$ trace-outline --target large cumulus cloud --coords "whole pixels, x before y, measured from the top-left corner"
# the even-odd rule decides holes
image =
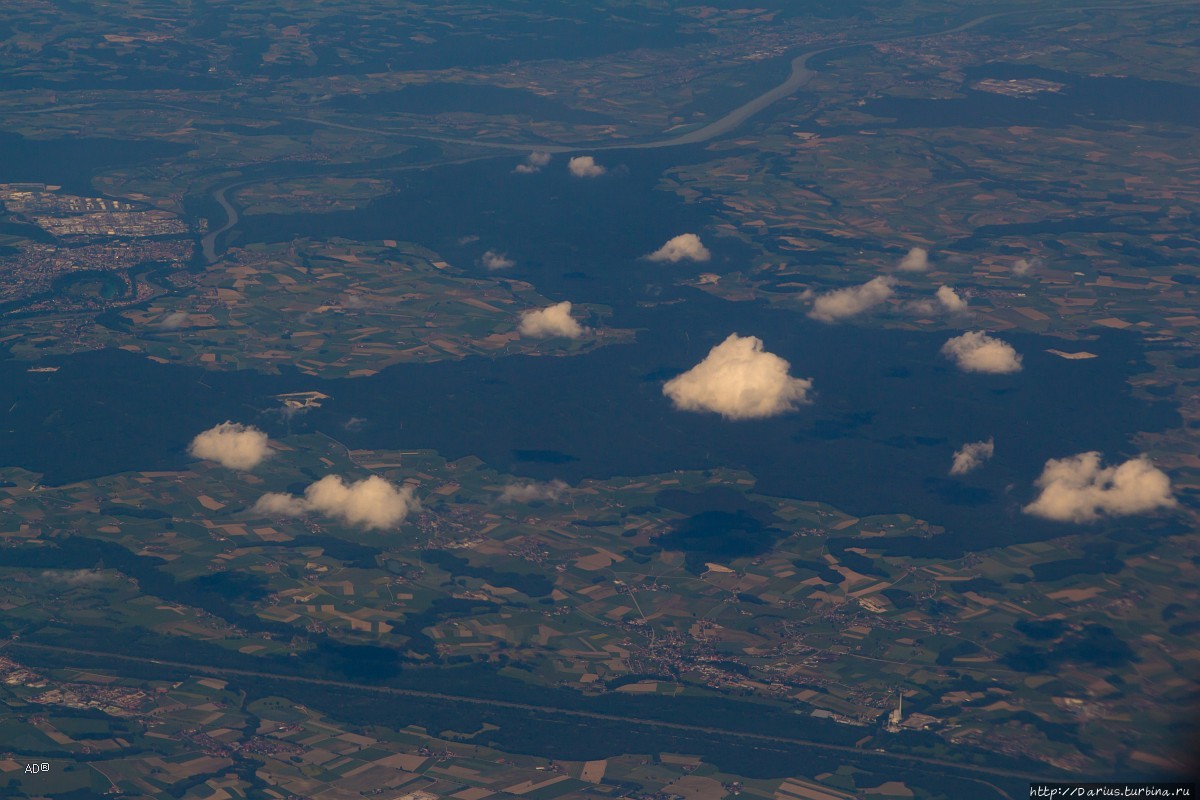
[[[711,257],[710,251],[703,245],[699,236],[693,233],[684,233],[670,239],[661,247],[646,257],[647,261],[677,263],[684,260],[699,262],[707,262]]]
[[[261,497],[253,507],[257,513],[296,516],[317,513],[368,529],[383,529],[392,528],[401,523],[410,512],[419,510],[420,506],[412,486],[397,487],[377,475],[347,484],[340,476],[329,475],[307,486],[302,497],[283,493],[270,493]]]
[[[548,338],[555,337],[578,338],[585,333],[583,326],[571,316],[572,305],[568,300],[544,308],[523,312],[517,329],[521,336],[532,338]]]
[[[726,340],[714,347],[702,361],[690,370],[668,381],[663,388],[663,394],[671,399],[677,409],[702,412],[714,412],[728,419],[735,420],[770,417],[793,410],[800,404],[809,402],[812,380],[791,377],[788,373],[790,366],[786,360],[763,349],[763,341],[753,336],[742,337],[733,332]]]
[[[254,427],[227,421],[198,434],[189,445],[188,452],[194,457],[212,461],[231,469],[244,470],[252,469],[268,457],[270,453],[267,434]]]
[[[819,296],[814,301],[809,316],[823,322],[830,323],[858,315],[884,302],[893,295],[895,288],[895,280],[888,276],[879,276],[861,285],[835,290]]]
[[[578,156],[570,159],[568,163],[568,169],[571,175],[580,178],[595,178],[603,175],[607,171],[605,167],[596,163],[592,156]]]
[[[1040,490],[1038,497],[1024,508],[1025,513],[1057,521],[1090,522],[1104,516],[1125,516],[1173,507],[1177,504],[1169,477],[1143,456],[1112,466],[1102,466],[1100,452],[1091,451],[1060,459],[1049,459],[1035,484]]]
[[[941,353],[955,362],[960,369],[966,372],[1001,374],[1019,372],[1022,368],[1022,358],[1012,346],[1002,340],[992,337],[981,331],[970,331],[947,341],[941,349]]]

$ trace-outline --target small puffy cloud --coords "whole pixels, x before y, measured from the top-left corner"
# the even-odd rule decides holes
[[[1014,263],[1011,269],[1014,275],[1020,276],[1024,276],[1036,270],[1040,264],[1039,260],[1035,258],[1033,259],[1019,258]]]
[[[176,330],[187,324],[189,320],[189,316],[187,312],[183,311],[177,311],[167,314],[159,323],[159,327],[164,330]]]
[[[812,380],[791,377],[788,373],[791,365],[783,358],[765,351],[761,340],[753,336],[742,337],[735,333],[714,347],[702,361],[690,370],[666,382],[662,391],[679,410],[717,413],[729,420],[764,418],[794,410],[798,405],[809,402]]]
[[[994,451],[994,439],[990,438],[985,441],[966,443],[953,454],[953,461],[950,470],[950,475],[963,475],[973,471],[992,458]]]
[[[409,513],[421,509],[412,486],[398,487],[375,475],[347,484],[340,476],[329,475],[307,486],[302,497],[283,493],[268,493],[259,499],[253,509],[257,513],[277,515],[296,516],[317,513],[368,529],[386,529],[395,527],[403,521]]]
[[[924,272],[928,270],[929,266],[928,252],[925,248],[917,247],[913,247],[908,252],[897,264],[897,270],[907,272]]]
[[[188,451],[193,457],[213,461],[228,468],[240,470],[250,470],[267,458],[270,453],[267,433],[251,426],[226,421],[197,435],[190,444]]]
[[[515,261],[509,258],[504,254],[491,250],[487,250],[481,257],[480,262],[482,266],[489,270],[499,270],[509,268],[515,265]]]
[[[520,336],[534,338],[548,338],[555,337],[578,338],[584,334],[585,330],[571,315],[572,304],[567,300],[544,308],[523,312],[518,329]]]
[[[863,284],[836,290],[817,296],[814,301],[809,316],[823,322],[831,323],[857,315],[883,303],[894,294],[895,280],[887,276],[879,276]]]
[[[534,151],[527,156],[523,163],[519,164],[515,167],[514,172],[521,174],[531,174],[539,172],[551,161],[551,154],[543,152]]]
[[[971,331],[948,340],[941,349],[941,353],[954,361],[962,371],[998,374],[1014,373],[1022,370],[1022,358],[1011,345],[999,339],[989,336],[984,331]]]
[[[1100,452],[1091,451],[1064,458],[1048,460],[1035,484],[1041,490],[1037,498],[1024,508],[1025,513],[1057,521],[1090,522],[1104,516],[1126,516],[1174,507],[1177,503],[1174,497],[1169,477],[1155,466],[1144,456],[1128,460],[1118,465],[1102,467]]]
[[[597,164],[592,156],[578,156],[570,159],[568,165],[568,169],[573,176],[580,178],[593,178],[601,176],[607,171],[605,167]]]
[[[938,288],[935,294],[937,300],[945,310],[953,314],[964,313],[968,306],[967,301],[962,298],[954,289],[948,286],[943,285]]]
[[[505,486],[502,492],[496,500],[500,503],[528,503],[534,501],[557,501],[569,488],[567,484],[559,479],[547,483],[535,482],[515,482]]]
[[[672,238],[657,250],[646,256],[647,261],[677,263],[684,260],[699,262],[707,262],[711,257],[710,251],[703,245],[699,236],[692,233],[685,233]]]

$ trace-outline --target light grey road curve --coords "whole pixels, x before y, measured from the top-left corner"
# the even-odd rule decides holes
[[[815,56],[850,47],[867,46],[887,41],[900,41],[950,35],[978,26],[998,17],[1017,12],[1002,12],[980,17],[951,29],[933,33],[908,35],[863,42],[854,42],[836,45],[798,55],[792,60],[790,74],[784,82],[735,109],[721,118],[703,127],[670,139],[634,145],[622,146],[642,149],[680,146],[708,141],[726,134],[741,126],[747,120],[771,105],[794,93],[811,81],[817,73],[807,67],[808,63]]]

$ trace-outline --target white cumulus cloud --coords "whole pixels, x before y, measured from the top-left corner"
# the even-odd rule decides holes
[[[918,247],[913,247],[908,252],[897,264],[897,270],[908,272],[925,272],[929,267],[928,251],[924,248]]]
[[[492,250],[488,250],[481,257],[480,262],[487,270],[499,270],[509,268],[515,265],[515,261],[507,257],[506,254],[497,252]]]
[[[593,178],[601,176],[607,171],[606,168],[596,163],[592,156],[578,156],[570,159],[568,165],[568,169],[573,176],[581,178]]]
[[[707,262],[711,257],[710,251],[703,245],[699,236],[692,233],[684,233],[670,239],[661,247],[646,257],[647,261],[677,263],[684,260],[699,262]]]
[[[968,306],[967,301],[962,298],[954,289],[945,285],[941,285],[937,290],[935,296],[937,300],[946,311],[956,314],[965,312]]]
[[[499,503],[527,503],[533,501],[557,501],[569,488],[567,484],[559,479],[548,482],[516,482],[506,485],[497,499]]]
[[[736,420],[770,417],[793,410],[800,404],[809,402],[812,380],[791,377],[788,373],[790,366],[786,360],[763,349],[763,342],[755,336],[742,337],[735,333],[714,347],[702,361],[690,370],[666,382],[662,390],[678,410],[718,413],[727,419]]]
[[[340,476],[329,475],[309,485],[301,497],[283,493],[268,493],[258,500],[253,509],[257,513],[296,516],[317,513],[368,529],[388,529],[400,524],[409,513],[421,509],[412,486],[398,487],[375,475],[347,484]]]
[[[809,316],[820,321],[830,323],[855,316],[883,303],[894,294],[895,280],[887,276],[879,276],[863,284],[836,290],[817,296],[813,303]]]
[[[519,164],[515,167],[514,172],[521,174],[531,174],[539,172],[551,161],[551,154],[543,152],[535,151],[527,156],[523,163]]]
[[[567,300],[544,308],[523,312],[518,330],[522,337],[539,338],[563,337],[570,338],[578,338],[584,334],[584,328],[571,315],[572,304]]]
[[[984,331],[972,331],[950,339],[941,347],[941,353],[954,361],[962,371],[998,374],[1013,373],[1022,370],[1022,358],[1011,345],[999,339],[989,336]]]
[[[1101,453],[1092,451],[1060,459],[1049,459],[1035,485],[1041,490],[1037,498],[1024,508],[1025,513],[1057,521],[1090,522],[1102,516],[1125,516],[1174,507],[1177,503],[1174,497],[1169,477],[1143,456],[1128,460],[1118,465],[1105,467],[1101,465]]]
[[[267,434],[255,427],[226,421],[197,435],[189,445],[188,451],[193,457],[213,461],[225,467],[240,470],[251,470],[270,455]]]
[[[987,439],[989,440],[966,443],[953,454],[953,461],[950,470],[950,475],[963,475],[973,471],[992,458],[994,451],[994,438]]]

